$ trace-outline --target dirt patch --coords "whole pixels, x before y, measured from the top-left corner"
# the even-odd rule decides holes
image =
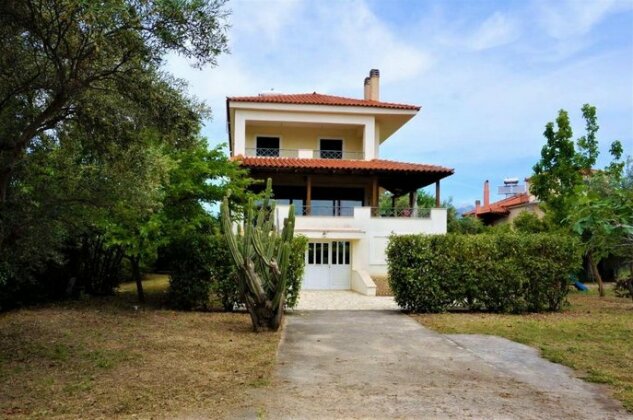
[[[376,295],[379,296],[393,296],[393,292],[391,290],[389,286],[388,278],[386,277],[374,277],[372,278],[376,286]]]
[[[217,417],[246,404],[247,390],[269,384],[280,334],[256,334],[252,332],[249,317],[244,314],[180,312],[152,307],[140,307],[123,296],[46,306],[5,313],[0,316],[0,417],[37,417],[100,418],[139,416],[143,418],[183,416]]]

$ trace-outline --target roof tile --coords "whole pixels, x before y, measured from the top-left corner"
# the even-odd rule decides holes
[[[435,165],[401,162],[381,159],[365,160],[320,159],[287,158],[285,157],[250,157],[238,156],[233,159],[250,168],[264,168],[311,169],[340,170],[375,171],[425,173],[441,173],[449,175],[453,173],[454,169]]]
[[[254,96],[228,97],[226,101],[233,102],[246,102],[269,103],[291,104],[310,105],[358,106],[404,110],[413,110],[417,111],[421,108],[420,106],[359,99],[328,95],[321,94],[314,92],[313,93],[297,94],[289,94],[269,95],[269,94]]]

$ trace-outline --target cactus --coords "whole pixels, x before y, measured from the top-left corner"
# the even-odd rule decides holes
[[[294,206],[290,207],[288,216],[283,222],[283,228],[281,232],[274,222],[274,202],[270,202],[271,190],[271,181],[269,178],[262,205],[257,210],[251,198],[245,210],[244,226],[235,226],[231,218],[228,197],[224,198],[221,211],[222,226],[227,243],[237,269],[237,279],[240,293],[250,315],[255,331],[271,330],[277,331],[281,325],[283,316],[290,254],[294,231]]]

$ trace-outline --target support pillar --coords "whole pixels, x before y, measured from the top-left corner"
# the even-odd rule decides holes
[[[371,207],[375,207],[374,208],[378,207],[378,196],[379,192],[378,179],[377,175],[372,178],[372,188],[371,203]]]
[[[435,184],[436,188],[435,197],[436,201],[435,206],[436,204],[436,208],[438,208],[441,206],[440,189],[440,182],[438,179]]]
[[[306,178],[306,196],[305,211],[304,215],[309,215],[311,214],[311,210],[312,188],[312,177],[313,176],[309,175]]]

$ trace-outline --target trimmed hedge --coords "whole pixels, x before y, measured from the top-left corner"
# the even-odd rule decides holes
[[[421,235],[391,236],[387,251],[389,270],[389,283],[398,304],[403,310],[418,312],[441,312],[451,308],[513,313],[551,311],[560,310],[569,290],[570,275],[580,267],[581,259],[577,242],[569,237],[545,233],[533,234],[506,234],[458,235],[454,234],[429,236]]]

